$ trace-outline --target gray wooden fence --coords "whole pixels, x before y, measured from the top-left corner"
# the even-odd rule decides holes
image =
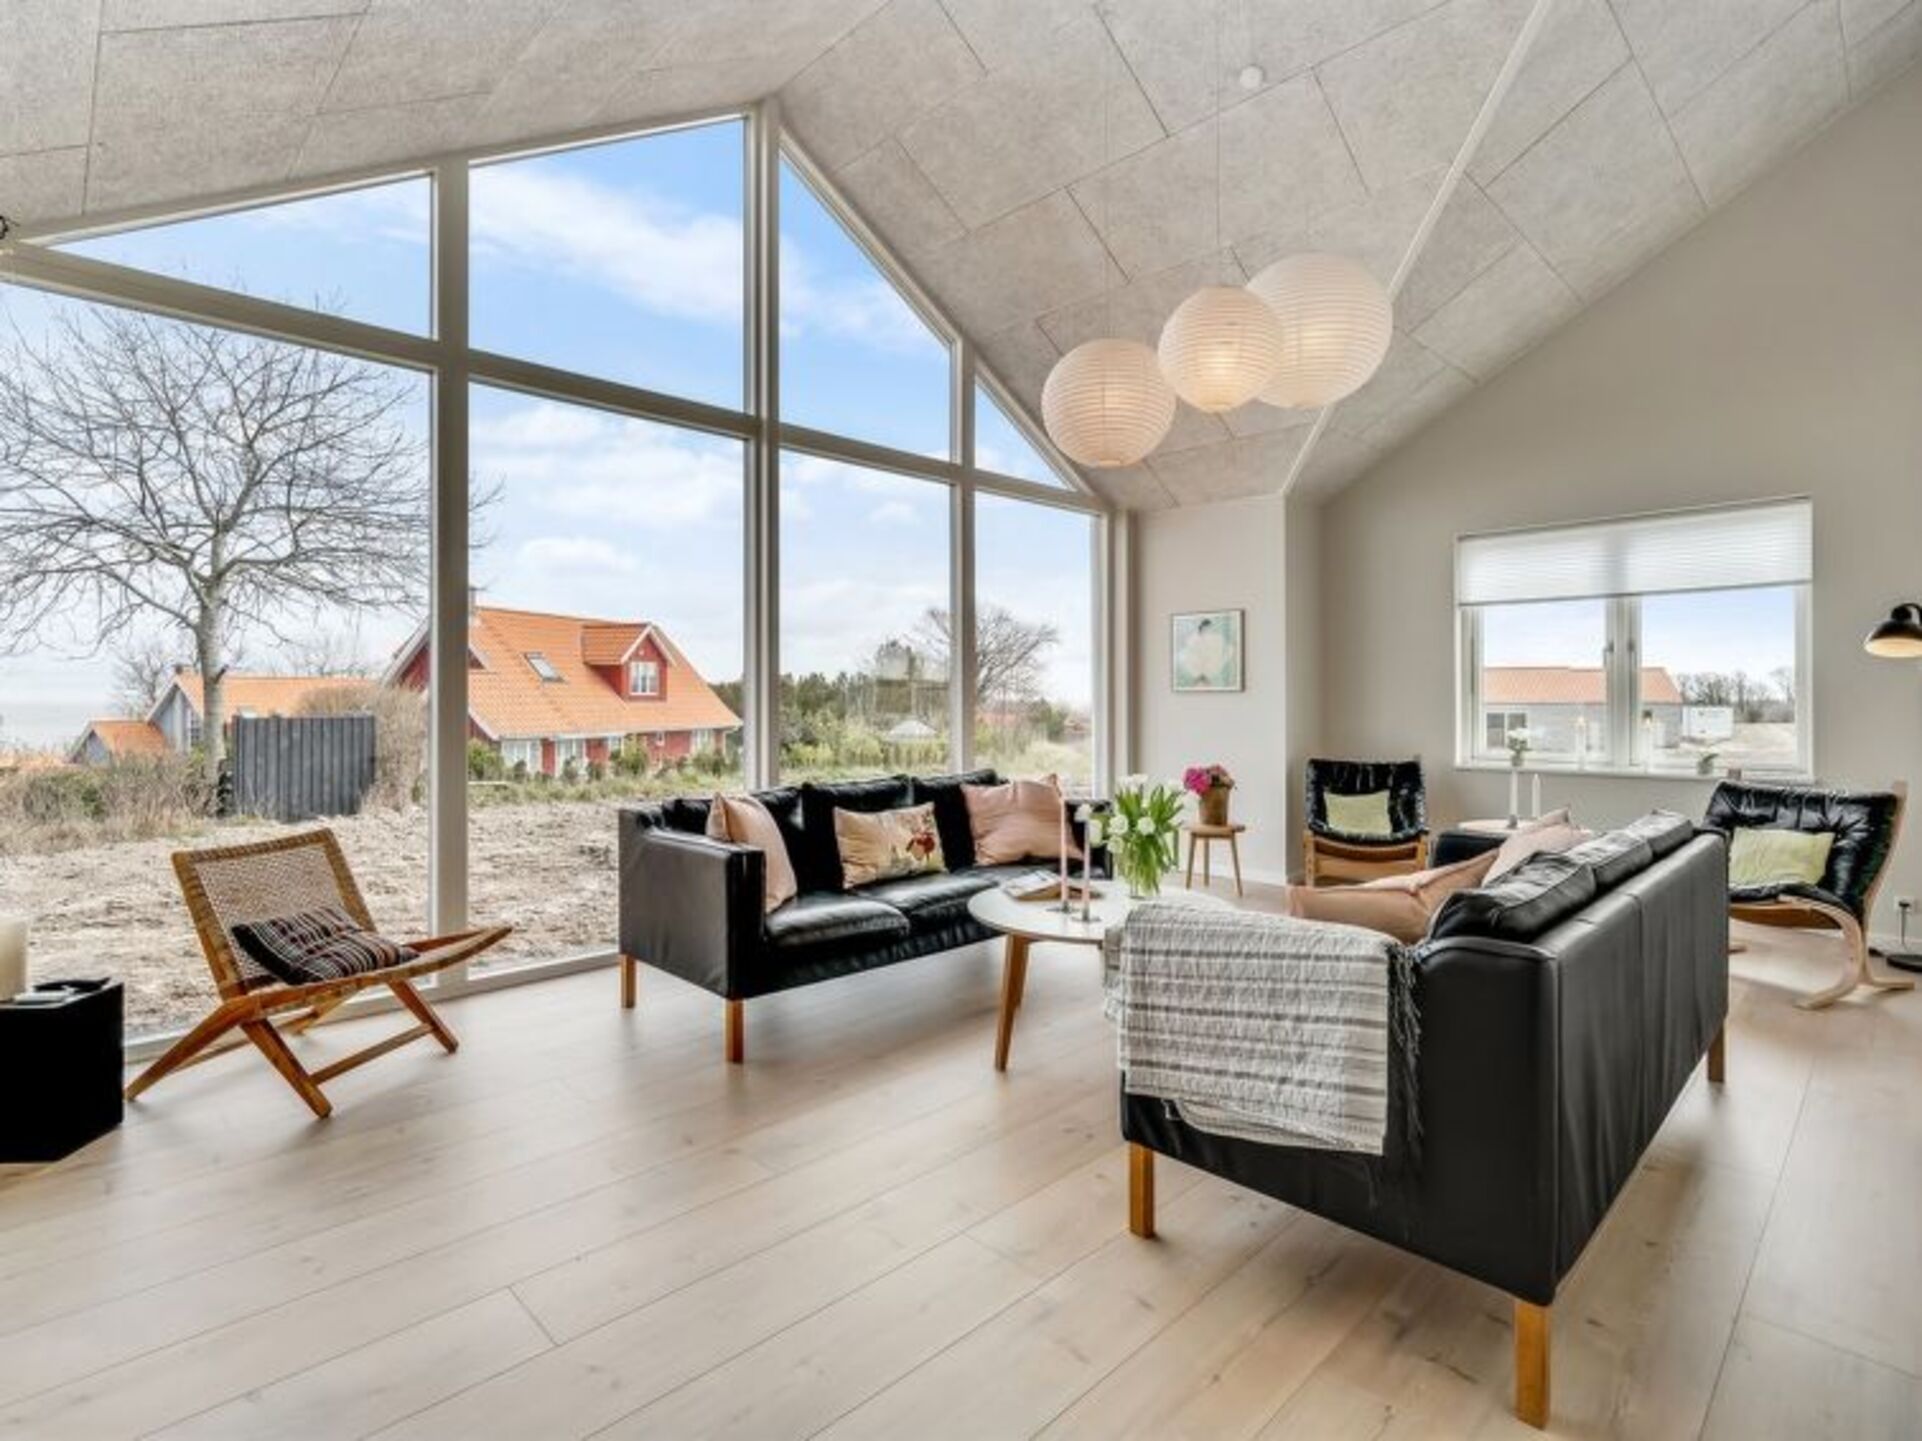
[[[267,817],[286,822],[356,813],[376,774],[376,722],[373,714],[362,714],[301,717],[235,717],[231,745],[232,810],[237,814]]]

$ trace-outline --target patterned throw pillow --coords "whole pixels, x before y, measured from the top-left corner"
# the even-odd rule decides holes
[[[844,887],[851,888],[877,881],[945,871],[946,867],[931,803],[918,806],[870,813],[835,808],[833,813],[836,840],[842,864]]]
[[[249,958],[274,977],[293,986],[336,980],[398,965],[417,959],[415,951],[367,930],[338,906],[326,906],[293,915],[234,925],[232,936]]]

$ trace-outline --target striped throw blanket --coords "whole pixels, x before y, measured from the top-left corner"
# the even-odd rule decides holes
[[[1416,1038],[1410,955],[1391,938],[1359,928],[1230,910],[1204,910],[1165,900],[1140,906],[1107,938],[1104,1010],[1118,1025],[1119,1061],[1129,1093],[1163,1098],[1195,1129],[1262,1142],[1382,1155],[1389,1124],[1391,1074],[1398,1068],[1412,1082]],[[1412,1116],[1412,1089],[1402,1110]]]

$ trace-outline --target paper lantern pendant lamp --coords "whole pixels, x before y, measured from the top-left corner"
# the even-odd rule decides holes
[[[1161,333],[1158,354],[1162,371],[1179,397],[1206,413],[1231,410],[1255,398],[1269,380],[1281,356],[1283,337],[1275,314],[1248,291],[1238,286],[1206,286],[1187,298],[1170,316]]]
[[[1344,256],[1311,253],[1289,256],[1264,268],[1246,286],[1271,309],[1281,326],[1281,359],[1258,397],[1269,404],[1290,408],[1320,408],[1355,392],[1374,375],[1388,349],[1393,333],[1393,304],[1383,287],[1363,265]]]
[[[1105,338],[1082,343],[1056,363],[1045,383],[1042,400],[1044,426],[1052,439],[1074,462],[1091,467],[1108,468],[1131,465],[1146,457],[1166,435],[1175,416],[1176,398],[1162,374],[1153,351],[1140,342]]]

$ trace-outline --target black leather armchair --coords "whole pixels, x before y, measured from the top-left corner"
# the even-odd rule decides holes
[[[1913,989],[1913,980],[1885,975],[1872,966],[1866,934],[1872,907],[1899,835],[1906,802],[1906,783],[1898,782],[1888,791],[1851,791],[1730,781],[1719,783],[1708,804],[1703,826],[1731,839],[1741,829],[1778,829],[1834,835],[1822,879],[1814,885],[1795,883],[1730,888],[1730,912],[1734,918],[1765,925],[1839,930],[1847,952],[1845,973],[1835,984],[1797,1000],[1802,1009],[1824,1008],[1860,986],[1889,990]]]
[[[1420,870],[1427,865],[1428,831],[1423,770],[1419,759],[1387,762],[1310,758],[1304,766],[1304,862],[1307,884],[1349,883]],[[1386,791],[1391,829],[1387,835],[1367,835],[1343,832],[1328,823],[1327,797],[1366,795]]]

